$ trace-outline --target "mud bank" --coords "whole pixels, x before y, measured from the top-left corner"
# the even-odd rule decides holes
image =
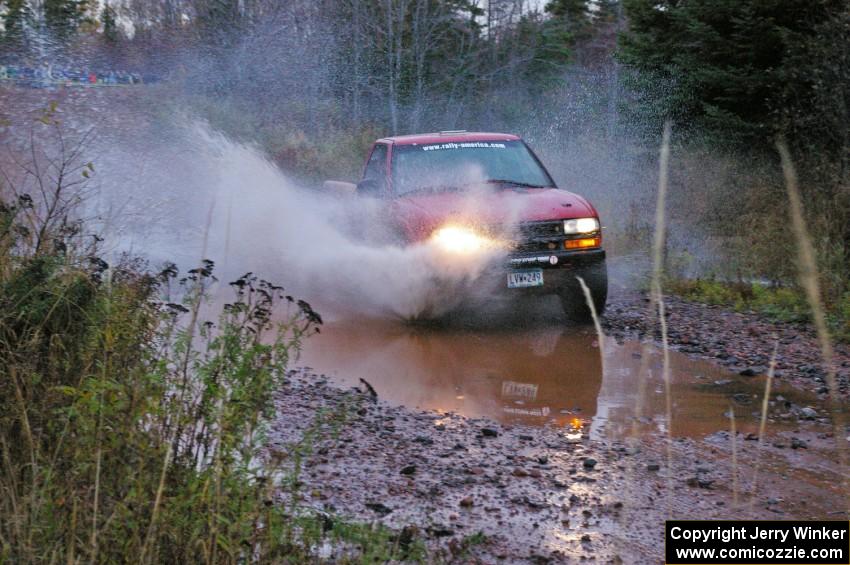
[[[787,323],[770,320],[755,313],[732,312],[723,307],[698,303],[667,295],[665,299],[668,320],[670,344],[678,351],[691,356],[708,359],[742,376],[766,375],[774,346],[778,341],[776,377],[780,381],[825,397],[828,393],[826,371],[813,327],[806,323]],[[606,310],[603,322],[605,332],[620,338],[644,339],[649,332],[647,321],[648,297],[639,293],[620,290],[614,292]],[[838,388],[843,399],[850,399],[850,347],[838,344],[835,348],[835,365]],[[660,341],[660,332],[656,329],[652,338]]]
[[[742,433],[719,431],[699,438],[669,438],[657,431],[618,439],[591,439],[585,428],[568,425],[512,425],[435,410],[423,411],[390,405],[372,395],[367,386],[342,390],[323,377],[305,370],[294,372],[277,398],[277,418],[270,440],[270,456],[288,461],[298,446],[309,444],[301,464],[298,495],[303,505],[364,522],[378,522],[425,542],[431,562],[484,563],[564,563],[585,560],[604,563],[661,563],[665,518],[843,518],[846,514],[829,426],[821,422],[800,420],[791,427],[769,432],[763,445]],[[339,428],[318,423],[329,416],[345,417]]]

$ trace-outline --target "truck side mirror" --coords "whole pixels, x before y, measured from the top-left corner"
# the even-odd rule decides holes
[[[366,178],[357,183],[357,190],[358,194],[367,196],[371,196],[376,197],[380,195],[380,191],[381,187],[379,182],[377,180],[370,178]]]
[[[323,183],[323,189],[324,191],[337,196],[347,196],[354,195],[357,190],[357,184],[340,181],[328,180]]]

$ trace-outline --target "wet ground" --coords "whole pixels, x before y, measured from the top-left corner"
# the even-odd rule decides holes
[[[847,500],[826,405],[826,376],[811,327],[798,324],[776,324],[754,316],[668,298],[671,356],[671,416],[668,420],[657,335],[647,328],[644,298],[615,292],[603,324],[609,336],[601,348],[592,330],[568,325],[550,301],[533,312],[523,306],[520,319],[463,321],[435,327],[413,326],[397,321],[332,321],[307,342],[297,371],[277,397],[278,413],[269,448],[289,461],[293,446],[313,430],[301,474],[301,503],[361,521],[378,521],[425,541],[434,560],[497,562],[660,562],[665,518],[847,518]],[[88,108],[106,107],[106,92],[95,89],[60,101],[60,116],[65,123],[87,123]],[[770,397],[766,436],[758,441],[758,419],[768,358],[777,341],[779,379]],[[28,100],[0,90],[3,115],[24,118],[42,107],[41,99]],[[125,112],[101,112],[100,134],[107,139],[126,129]],[[845,395],[850,394],[850,352],[845,346],[836,351],[838,385]],[[338,415],[344,422],[339,430],[321,421]],[[134,124],[134,136],[145,125],[156,121],[143,111],[146,122]],[[638,340],[646,336],[657,343],[648,347]]]
[[[297,371],[278,399],[279,420],[271,451],[287,453],[306,431],[313,430],[313,454],[306,459],[301,477],[303,504],[362,520],[376,521],[424,539],[434,560],[453,562],[662,562],[663,522],[669,517],[701,519],[776,518],[845,519],[847,504],[832,425],[822,395],[797,381],[795,348],[782,352],[786,375],[774,382],[763,441],[757,436],[766,379],[753,370],[716,362],[717,346],[689,349],[701,335],[694,315],[673,314],[671,330],[685,337],[685,352],[671,351],[671,416],[668,420],[660,349],[636,340],[618,310],[631,316],[640,306],[640,299],[629,308],[615,301],[602,349],[593,328],[570,326],[547,304],[517,319],[452,321],[438,326],[415,326],[395,321],[334,321],[306,343]],[[715,324],[712,334],[735,346],[742,364],[760,354],[758,336],[726,331]],[[331,431],[316,414],[349,414],[341,430]],[[790,344],[808,354],[799,338]],[[748,327],[763,322],[743,318]],[[693,327],[683,332],[683,317]]]
[[[397,322],[376,320],[330,324],[305,344],[301,364],[343,386],[358,386],[364,378],[383,400],[410,408],[454,413],[471,418],[486,417],[506,424],[584,426],[593,439],[623,439],[635,432],[635,415],[639,415],[638,431],[663,431],[666,420],[661,351],[636,341],[610,338],[604,341],[604,355],[600,353],[598,339],[592,327],[570,327],[558,319],[537,321],[534,325],[492,329],[453,327],[414,327]],[[764,378],[742,378],[717,365],[673,351],[671,356],[673,436],[696,437],[729,427],[730,406],[737,412],[739,432],[757,432],[758,397],[764,390]],[[817,403],[817,398],[781,385],[777,392],[799,404]]]

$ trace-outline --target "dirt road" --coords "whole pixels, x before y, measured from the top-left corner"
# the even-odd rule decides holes
[[[425,539],[434,559],[458,562],[558,563],[589,559],[601,562],[661,562],[665,518],[845,518],[847,506],[819,373],[805,368],[818,360],[809,330],[674,300],[669,301],[671,334],[680,352],[671,352],[672,418],[667,418],[659,350],[635,340],[644,327],[640,313],[646,306],[639,294],[615,294],[605,322],[608,334],[601,357],[597,338],[590,329],[570,327],[545,315],[530,325],[487,330],[478,327],[414,328],[385,322],[330,325],[305,348],[302,364],[278,399],[279,415],[271,450],[287,453],[321,412],[350,415],[336,437],[324,426],[301,473],[303,504],[367,521],[376,521]],[[780,339],[780,375],[770,399],[766,437],[759,443],[757,434],[764,383],[760,366],[776,334]],[[846,350],[838,352],[842,378],[846,378]],[[367,380],[379,397],[375,400],[360,379]],[[730,434],[733,413],[737,434]]]

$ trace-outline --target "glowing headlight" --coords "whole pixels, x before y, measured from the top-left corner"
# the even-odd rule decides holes
[[[599,221],[595,218],[581,218],[577,219],[564,220],[564,234],[573,234],[592,233],[599,230]]]
[[[487,240],[468,228],[452,226],[448,226],[438,229],[432,236],[432,240],[444,250],[452,252],[466,253],[473,252],[485,247]]]

